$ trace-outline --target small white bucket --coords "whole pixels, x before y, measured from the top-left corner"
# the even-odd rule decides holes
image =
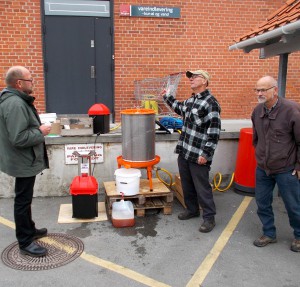
[[[124,196],[128,196],[135,195],[139,193],[140,182],[141,172],[139,169],[130,168],[128,169],[124,168],[120,168],[115,171],[116,183],[117,192],[121,194],[122,194],[123,192]]]

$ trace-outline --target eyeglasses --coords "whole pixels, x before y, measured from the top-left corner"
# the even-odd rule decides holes
[[[27,81],[32,83],[33,81],[33,79],[19,79],[17,80]]]
[[[257,88],[253,89],[256,94],[257,92],[257,94],[261,92],[261,93],[265,93],[269,90],[275,87],[276,86],[273,86],[267,89],[255,89]]]

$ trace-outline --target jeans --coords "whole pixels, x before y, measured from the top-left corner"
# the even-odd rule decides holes
[[[205,165],[201,165],[185,160],[182,156],[178,155],[178,164],[181,181],[184,195],[184,199],[187,209],[192,213],[199,213],[199,203],[203,211],[203,220],[209,220],[213,219],[216,213],[216,209],[213,197],[212,188],[209,182],[209,173],[210,167]]]
[[[289,218],[289,222],[294,231],[294,235],[296,239],[300,239],[300,182],[297,177],[297,175],[292,175],[293,169],[287,172],[276,174],[267,175],[265,171],[258,167],[257,166],[256,173],[256,180],[255,197],[258,208],[257,213],[263,225],[263,234],[271,238],[276,238],[276,228],[274,222],[274,215],[272,206],[273,198],[273,190],[277,182],[277,184]]]
[[[36,175],[32,177],[28,177],[24,178],[17,177],[15,180],[15,193],[14,210],[14,214],[16,229],[16,237],[21,248],[29,245],[33,241],[33,237],[36,231],[35,224],[32,219],[31,206]]]

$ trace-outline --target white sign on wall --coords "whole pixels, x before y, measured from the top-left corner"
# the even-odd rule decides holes
[[[96,155],[91,156],[91,163],[100,163],[104,162],[103,151],[103,143],[98,143],[94,144],[69,144],[65,145],[65,163],[68,164],[78,164],[78,157],[72,154],[76,150],[79,154],[86,155],[90,153],[88,152],[95,151]]]

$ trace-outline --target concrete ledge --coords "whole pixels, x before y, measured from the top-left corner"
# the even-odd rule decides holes
[[[121,128],[120,128],[115,131],[106,134],[87,136],[74,136],[52,137],[46,137],[46,145],[61,144],[68,144],[72,143],[73,144],[92,143],[96,142],[97,143],[121,143],[122,139]],[[244,119],[246,120],[222,120],[222,129],[220,139],[239,139],[240,129],[246,127],[252,127],[251,120]],[[179,133],[175,132],[171,134],[156,134],[156,142],[167,141],[177,141],[179,137]]]
[[[109,134],[104,134],[97,137],[96,135],[88,136],[74,136],[52,137],[46,137],[46,145],[53,145],[68,144],[72,143],[73,144],[96,143],[122,143],[122,137],[121,133]],[[177,141],[179,137],[179,133],[175,132],[171,134],[156,134],[156,142],[173,141]],[[239,139],[239,132],[228,132],[222,131],[219,139]]]
[[[65,165],[65,157],[64,150],[65,144],[84,144],[103,143],[104,162],[93,165],[94,175],[99,183],[99,187],[103,189],[103,182],[115,180],[114,176],[114,172],[118,167],[116,158],[122,154],[122,136],[119,130],[98,136],[95,135],[91,136],[47,137],[46,143],[50,164],[50,168],[37,176],[34,196],[64,196],[69,195],[69,188],[73,179],[78,173],[78,165]],[[248,120],[224,120],[222,123],[222,130],[219,143],[215,153],[214,160],[211,169],[211,178],[218,172],[224,175],[229,175],[234,173],[240,129],[244,127],[251,127],[251,122]],[[157,166],[165,169],[174,175],[178,173],[177,160],[177,156],[174,151],[179,135],[177,132],[172,134],[157,134],[155,143],[155,152],[161,159]],[[14,178],[0,172],[0,197],[14,197]],[[142,177],[146,179],[146,170],[142,170]],[[152,176],[155,177],[155,171]]]

